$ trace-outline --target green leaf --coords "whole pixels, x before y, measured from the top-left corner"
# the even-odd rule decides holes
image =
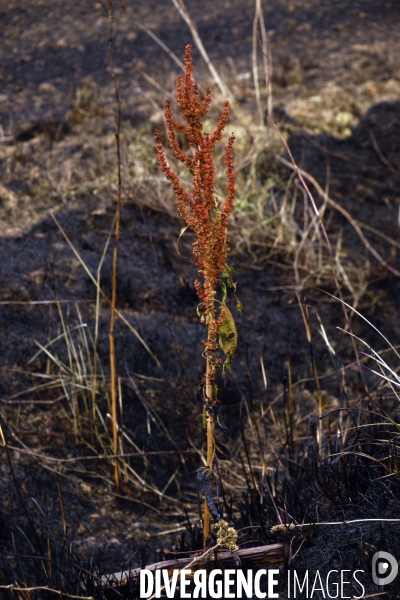
[[[220,280],[220,284],[222,289],[223,298],[222,296],[222,303],[224,303],[226,302],[227,294],[227,288],[225,282],[222,280]]]
[[[224,277],[227,281],[228,286],[232,288],[236,288],[236,283],[234,283],[233,278],[233,277],[236,273],[233,267],[231,267],[227,264],[225,263],[221,273],[222,277]]]
[[[221,272],[222,277],[226,280],[228,287],[233,288],[235,297],[237,301],[236,308],[239,313],[243,313],[243,305],[239,300],[236,295],[236,291],[237,283],[232,279],[236,274],[234,268],[225,263],[223,268]],[[225,287],[221,281],[221,285],[223,292],[223,297],[222,302],[225,303],[227,295],[225,291],[226,289],[226,285]]]
[[[221,303],[220,309],[223,316],[223,323],[218,327],[219,343],[226,357],[223,367],[223,373],[226,369],[230,370],[233,358],[234,358],[237,346],[237,339],[238,339],[236,327],[231,313],[225,303]]]

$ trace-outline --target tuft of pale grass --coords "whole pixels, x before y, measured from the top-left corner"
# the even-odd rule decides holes
[[[110,403],[107,391],[107,381],[97,351],[95,342],[87,325],[84,321],[77,305],[77,323],[73,325],[69,324],[61,313],[61,319],[62,333],[53,338],[45,345],[36,342],[39,349],[27,364],[32,364],[37,359],[44,356],[46,360],[46,372],[35,374],[44,383],[42,391],[51,390],[51,395],[56,394],[57,400],[65,404],[69,413],[72,430],[75,439],[84,439],[90,431],[88,440],[96,438],[100,444],[101,452],[105,452],[107,444],[104,443],[104,435],[108,436],[107,415],[110,411]],[[106,402],[100,402],[100,398]]]

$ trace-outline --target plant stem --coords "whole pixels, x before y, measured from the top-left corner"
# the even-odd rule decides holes
[[[122,185],[121,174],[121,155],[120,140],[121,118],[121,100],[117,83],[114,65],[113,42],[114,23],[113,6],[113,0],[108,0],[108,15],[110,24],[109,47],[110,69],[111,76],[113,83],[115,95],[116,113],[115,117],[116,123],[116,129],[115,133],[117,157],[117,198],[115,220],[115,232],[112,265],[112,284],[111,307],[109,334],[110,364],[111,384],[111,398],[113,441],[113,452],[114,456],[118,456],[118,437],[117,414],[117,381],[116,372],[115,339],[116,297],[117,285],[117,270],[118,248],[120,228]],[[114,476],[116,492],[120,494],[120,479],[118,458],[115,458],[114,467]]]
[[[206,467],[211,472],[213,465],[215,449],[214,440],[214,419],[213,415],[206,411],[206,426],[207,448],[207,454]],[[206,359],[206,398],[208,403],[214,405],[215,401],[214,382],[214,372],[211,358],[208,352],[207,354]],[[210,522],[211,518],[209,507],[205,498],[204,505],[203,541],[204,547],[206,546],[210,538]],[[208,330],[208,340],[211,336],[209,323]]]

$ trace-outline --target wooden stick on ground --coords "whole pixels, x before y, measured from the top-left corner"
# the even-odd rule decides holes
[[[198,560],[191,570],[204,569],[208,571],[215,568],[227,569],[228,568],[239,568],[237,557],[241,561],[240,569],[271,568],[279,568],[283,567],[287,554],[287,550],[283,544],[272,544],[255,548],[242,549],[235,553],[225,550],[221,550],[206,557],[206,559],[202,559],[200,554]],[[130,581],[139,577],[140,568],[130,570],[101,576],[101,581],[104,585],[119,586],[124,586]],[[193,558],[187,558],[163,561],[146,566],[145,569],[153,571],[160,569],[167,569],[170,577],[174,570],[180,570],[193,561]]]

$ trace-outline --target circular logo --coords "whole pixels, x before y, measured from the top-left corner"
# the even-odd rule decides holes
[[[389,584],[394,581],[398,573],[398,562],[394,556],[387,552],[379,551],[374,554],[372,561],[372,577],[375,584],[383,586]]]

